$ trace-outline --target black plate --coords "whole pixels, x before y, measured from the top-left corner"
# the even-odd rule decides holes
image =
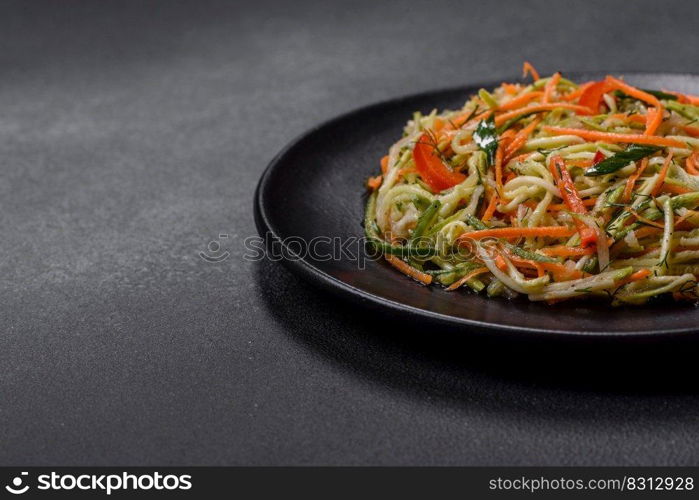
[[[606,304],[589,301],[570,301],[553,306],[521,300],[490,299],[467,292],[446,292],[437,286],[424,287],[404,276],[382,261],[367,261],[363,270],[357,260],[347,255],[358,253],[356,244],[340,258],[320,259],[307,255],[297,258],[301,244],[318,241],[317,254],[328,248],[327,238],[338,238],[343,241],[363,236],[361,224],[365,200],[364,180],[370,175],[376,175],[380,158],[400,135],[405,122],[416,109],[426,113],[433,109],[455,109],[462,106],[468,96],[482,87],[491,88],[500,83],[491,83],[430,92],[378,103],[338,117],[306,133],[290,144],[272,161],[259,182],[255,197],[255,218],[259,233],[267,238],[268,246],[289,268],[322,287],[362,304],[381,308],[386,312],[445,326],[515,333],[604,337],[629,337],[686,334],[699,330],[699,309],[691,305],[659,302],[640,307],[612,308]],[[697,94],[699,90],[699,75],[626,73],[625,77],[629,82],[644,88],[668,89]],[[578,81],[601,78],[604,74],[580,74],[572,76]]]

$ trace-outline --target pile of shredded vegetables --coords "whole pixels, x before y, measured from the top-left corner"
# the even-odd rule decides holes
[[[534,80],[530,85],[504,83],[492,91],[482,89],[458,111],[415,113],[405,126],[404,134],[381,160],[381,175],[368,179],[369,196],[365,220],[366,237],[396,269],[427,285],[435,281],[451,290],[464,287],[493,296],[513,297],[524,293],[532,301],[557,302],[573,298],[597,296],[609,299],[615,304],[641,304],[654,297],[670,293],[676,300],[699,300],[699,97],[665,90],[639,89],[616,77],[577,84],[557,74],[542,79],[528,62],[523,68]]]

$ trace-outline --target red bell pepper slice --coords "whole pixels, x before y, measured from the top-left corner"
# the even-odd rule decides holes
[[[601,103],[603,94],[609,91],[609,84],[605,81],[600,81],[594,83],[586,88],[579,98],[578,103],[580,105],[590,108],[592,114],[598,114],[600,103]]]
[[[466,177],[464,174],[453,171],[446,166],[435,152],[434,140],[425,132],[417,142],[413,150],[413,157],[417,171],[421,178],[436,192],[442,191],[462,182]]]
[[[549,165],[550,170],[558,186],[565,204],[571,212],[579,214],[587,214],[587,210],[580,196],[566,167],[563,159],[559,156],[553,156]],[[580,219],[574,218],[574,221],[581,238],[581,245],[584,247],[597,243],[597,232]]]

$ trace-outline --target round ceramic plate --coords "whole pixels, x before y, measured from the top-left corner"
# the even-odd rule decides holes
[[[640,307],[612,307],[602,302],[570,301],[554,305],[530,302],[525,298],[510,301],[498,298],[492,299],[466,291],[446,292],[438,286],[425,287],[399,273],[384,261],[362,258],[363,248],[356,242],[364,235],[361,224],[366,196],[364,182],[368,176],[377,174],[379,161],[392,143],[400,137],[404,123],[417,109],[425,113],[433,109],[458,109],[477,89],[496,87],[499,81],[453,89],[434,91],[387,101],[359,109],[329,121],[309,131],[290,144],[273,160],[260,179],[255,196],[255,217],[258,230],[267,240],[269,250],[292,270],[316,284],[358,303],[383,309],[384,313],[429,321],[437,326],[442,326],[522,334],[606,337],[615,336],[629,337],[689,334],[699,330],[699,308],[671,301],[661,301]],[[625,73],[626,80],[643,88],[668,89],[699,94],[699,75]],[[602,78],[604,74],[578,74],[571,76],[577,81]]]

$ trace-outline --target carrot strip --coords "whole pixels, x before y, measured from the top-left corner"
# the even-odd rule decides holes
[[[637,114],[632,114],[628,115],[623,113],[617,113],[609,116],[612,118],[625,121],[630,121],[640,123],[646,123],[646,119],[643,115]]]
[[[401,259],[390,254],[385,254],[385,258],[391,265],[408,276],[428,286],[432,281],[432,276],[428,274],[424,273],[413,267],[408,264]]]
[[[543,91],[531,91],[515,98],[505,103],[498,107],[498,111],[499,110],[503,111],[516,109],[533,100],[544,95]]]
[[[568,206],[564,203],[558,204],[550,204],[547,209],[555,212],[563,210],[568,210]],[[585,207],[594,206],[598,198],[588,198],[581,201]],[[536,204],[534,204],[533,209],[536,209]]]
[[[594,163],[594,161],[590,159],[569,159],[568,161],[567,159],[567,164],[571,166],[575,166],[587,169],[587,168],[591,167]]]
[[[496,267],[502,271],[507,271],[508,267],[507,263],[503,257],[502,255],[498,254],[495,259],[495,263]]]
[[[540,80],[540,76],[536,69],[527,61],[525,61],[523,65],[523,77],[527,77],[527,74],[531,74],[532,78],[536,81]]]
[[[530,268],[536,269],[538,274],[540,269],[551,272],[557,281],[562,281],[570,279],[575,279],[583,277],[583,273],[580,271],[575,269],[571,269],[560,263],[546,262],[539,262],[521,258],[508,252],[508,256],[515,265],[527,266]]]
[[[541,119],[537,118],[517,133],[510,144],[507,147],[504,154],[504,159],[503,161],[506,165],[511,156],[521,148],[539,123],[540,123]]]
[[[542,129],[555,135],[575,135],[589,141],[602,141],[612,143],[632,143],[683,148],[687,146],[680,141],[664,137],[650,136],[631,134],[622,134],[596,131],[574,128],[547,126]]]
[[[481,267],[469,273],[452,284],[445,289],[448,291],[452,291],[457,289],[463,285],[469,280],[476,276],[484,273],[489,271],[488,267]]]
[[[503,83],[502,86],[506,93],[510,95],[514,95],[515,94],[519,91],[520,87],[518,84]]]
[[[472,112],[466,112],[451,120],[450,120],[449,124],[444,127],[444,130],[454,130],[459,128],[463,126],[467,123],[467,117],[471,116]],[[473,116],[468,122],[479,121],[489,116],[491,112],[490,109],[475,116]]]
[[[646,226],[635,230],[635,234],[636,238],[640,240],[641,239],[648,236],[653,235],[661,231],[662,230],[655,227]]]
[[[643,173],[647,167],[648,163],[648,158],[644,158],[641,162],[641,164],[637,171],[628,178],[625,187],[623,194],[622,200],[626,203],[630,200],[632,191],[635,185],[635,183],[640,177]]]
[[[686,165],[688,172],[694,175],[699,175],[699,164],[698,166],[699,158],[699,152],[695,151],[688,157],[686,161]]]
[[[502,176],[503,154],[503,146],[501,142],[496,150],[495,163],[495,175],[496,187],[498,195],[502,197],[503,187]]]
[[[645,268],[635,272],[628,278],[632,281],[637,281],[646,277],[650,275],[651,273],[650,269]]]
[[[561,99],[565,101],[571,101],[581,96],[589,87],[596,82],[591,81],[580,85],[577,89],[561,97]]]
[[[550,103],[553,92],[560,81],[561,76],[560,72],[556,72],[545,85],[543,100],[544,103]]]
[[[664,228],[664,225],[646,218],[641,215],[635,210],[631,208],[627,208],[627,211],[631,213],[635,218],[641,222],[642,222],[647,225],[656,227],[662,229]]]
[[[499,126],[511,119],[523,114],[536,113],[553,110],[559,108],[573,110],[580,114],[590,115],[590,111],[589,108],[572,104],[564,103],[549,103],[547,104],[541,104],[519,108],[500,115],[495,117],[495,124]]]
[[[562,157],[557,155],[552,157],[549,163],[549,168],[557,184],[564,202],[571,212],[583,215],[588,213],[578,192]],[[583,221],[576,217],[574,221],[580,235],[582,245],[587,246],[596,243],[597,239],[597,233]]]
[[[633,273],[629,276],[618,283],[618,286],[622,286],[632,282],[641,280],[651,275],[651,271],[646,268],[637,271]]]
[[[656,109],[651,115],[650,110],[648,110],[645,135],[653,135],[662,122],[662,116],[664,108],[660,101],[654,96],[637,88],[627,84],[621,80],[607,75],[606,80],[610,85],[626,94],[648,103]]]
[[[566,226],[542,226],[538,227],[511,227],[495,228],[472,231],[459,236],[459,240],[474,239],[481,239],[490,237],[497,238],[541,237],[567,237],[573,235],[576,231]]]
[[[491,198],[486,210],[485,211],[483,217],[480,219],[484,222],[489,221],[492,217],[496,209],[497,204],[499,200],[497,196],[493,195]]]
[[[656,184],[652,192],[651,191],[651,196],[655,196],[659,193],[662,186],[666,177],[670,166],[672,162],[673,153],[671,151],[666,158],[664,163],[659,173],[659,177],[656,182]]]
[[[590,255],[596,253],[596,247],[571,247],[561,245],[540,249],[539,252],[547,256],[566,257],[572,257]]]
[[[683,128],[686,133],[693,137],[699,137],[699,127],[695,127],[687,125],[683,127]]]
[[[376,190],[381,186],[383,178],[382,175],[379,175],[375,177],[369,177],[367,181],[367,187],[372,190]]]
[[[689,193],[694,191],[679,185],[664,183],[661,188],[660,192],[666,192],[674,194],[684,194]]]
[[[385,175],[388,171],[388,166],[389,156],[387,155],[383,157],[382,157],[380,161],[381,168],[382,174],[384,174]]]
[[[537,152],[534,151],[530,152],[524,153],[509,159],[507,163],[515,162],[517,161],[524,160]]]

